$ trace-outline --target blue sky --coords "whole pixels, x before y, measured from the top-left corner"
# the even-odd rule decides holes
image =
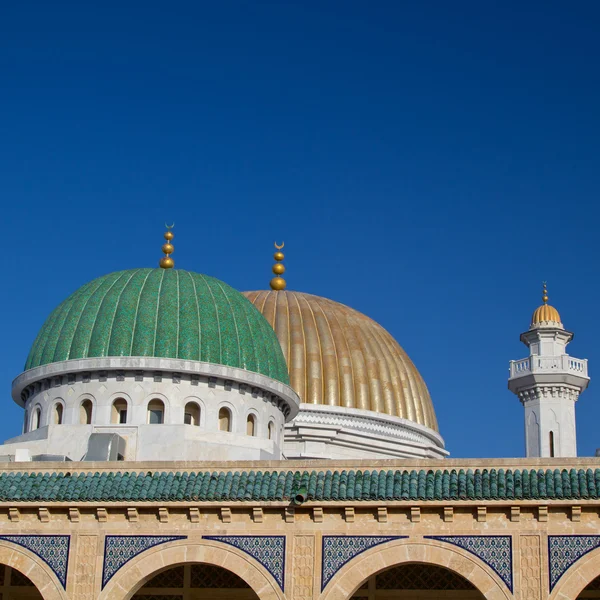
[[[600,5],[590,2],[479,3],[231,2],[21,3],[0,5],[0,190],[3,216],[4,272],[1,306],[0,384],[4,394],[0,438],[20,433],[22,411],[10,399],[11,380],[19,374],[38,329],[53,308],[80,285],[110,271],[157,264],[165,221],[175,221],[176,266],[213,275],[241,290],[266,288],[269,282],[273,240],[285,241],[288,287],[334,299],[364,312],[386,327],[408,352],[428,384],[447,446],[454,457],[523,456],[523,409],[506,388],[508,361],[527,355],[519,339],[540,299],[541,282],[547,279],[551,300],[576,338],[569,348],[574,357],[589,358],[592,379],[600,362],[598,306],[598,220],[600,112],[599,36]],[[599,446],[600,399],[594,379],[577,406],[579,454],[592,455]]]

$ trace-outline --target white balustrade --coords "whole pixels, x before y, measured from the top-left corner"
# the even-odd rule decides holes
[[[574,373],[586,377],[588,376],[587,359],[578,359],[565,355],[554,357],[542,357],[534,356],[515,361],[510,361],[510,378],[517,377],[531,373],[548,373],[557,372]]]

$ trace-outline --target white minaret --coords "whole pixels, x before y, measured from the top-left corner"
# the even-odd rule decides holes
[[[547,288],[544,282],[542,299],[544,303],[534,311],[530,329],[519,337],[529,349],[529,358],[510,362],[509,390],[518,396],[525,409],[526,457],[577,457],[575,415],[575,404],[580,394],[588,386],[587,359],[576,359],[566,354],[566,347],[573,337],[573,333],[566,331],[562,325],[558,311],[548,304]]]

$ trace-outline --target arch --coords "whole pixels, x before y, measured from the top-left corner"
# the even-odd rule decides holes
[[[52,424],[59,425],[63,424],[64,414],[64,405],[62,399],[56,400],[53,406],[52,411]]]
[[[127,399],[122,396],[119,396],[112,401],[111,414],[111,424],[127,424],[129,421],[129,403]]]
[[[270,420],[268,424],[268,439],[271,440],[275,440],[276,434],[276,428],[274,420]]]
[[[165,404],[163,400],[159,398],[152,398],[147,405],[147,424],[164,424],[165,420]]]
[[[509,600],[514,598],[497,574],[486,564],[472,554],[461,548],[433,540],[423,539],[403,539],[376,546],[360,554],[345,564],[332,578],[321,595],[321,600],[348,600],[364,581],[384,570],[405,563],[420,563],[431,564],[446,568],[460,575],[472,583],[487,600]]]
[[[273,578],[260,563],[242,551],[231,546],[227,546],[211,540],[200,540],[196,542],[181,541],[160,545],[141,553],[124,565],[107,584],[97,600],[111,600],[116,597],[128,600],[158,572],[166,568],[188,563],[203,563],[221,567],[233,572],[245,581],[261,600],[284,600],[284,595]]]
[[[246,435],[254,437],[257,436],[257,415],[251,412],[247,415],[246,424]]]
[[[232,413],[231,409],[227,406],[220,406],[218,413],[218,430],[226,432],[232,432]]]
[[[26,408],[24,413],[23,430],[23,434],[28,432],[29,418],[29,412]]]
[[[198,402],[194,401],[189,401],[185,403],[184,412],[184,424],[196,426],[200,426],[202,411]]]
[[[41,426],[41,422],[42,410],[39,404],[34,407],[32,412],[31,419],[30,431],[38,430]]]
[[[550,600],[576,600],[583,591],[594,579],[600,575],[600,548],[596,548],[575,561],[557,582],[549,597]]]
[[[67,600],[68,596],[56,576],[45,562],[37,556],[28,550],[22,547],[4,540],[0,540],[0,564],[6,565],[16,569],[28,577],[40,593],[44,600]]]
[[[88,398],[84,398],[80,403],[79,408],[79,423],[85,425],[91,425],[93,418],[93,408],[94,406],[92,400]]]

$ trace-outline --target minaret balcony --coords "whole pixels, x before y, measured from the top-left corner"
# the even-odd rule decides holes
[[[535,373],[543,374],[562,373],[566,373],[588,378],[588,370],[587,359],[580,359],[574,358],[568,355],[561,356],[545,357],[533,356],[523,359],[514,361],[510,361],[510,378],[516,378]]]

